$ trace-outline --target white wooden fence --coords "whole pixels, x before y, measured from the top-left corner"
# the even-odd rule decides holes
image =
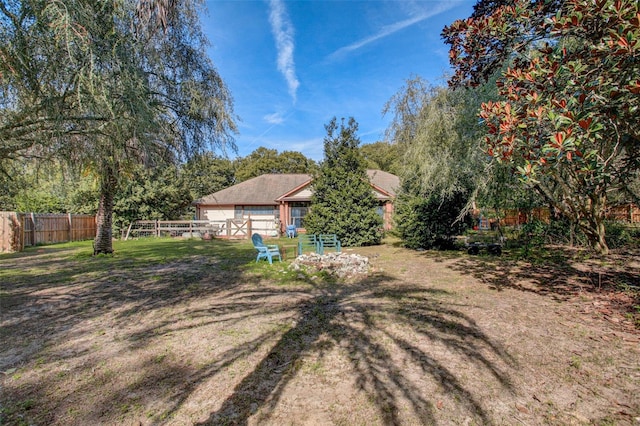
[[[201,237],[207,234],[213,237],[217,237],[233,239],[248,239],[255,232],[265,235],[272,236],[277,236],[277,227],[274,220],[254,220],[250,218],[232,219],[215,221],[203,220],[164,221],[156,220],[140,220],[131,223],[127,231],[124,239],[153,236],[157,237],[161,236],[184,237]]]

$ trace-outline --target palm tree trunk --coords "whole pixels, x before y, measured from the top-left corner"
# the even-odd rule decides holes
[[[96,236],[94,240],[94,255],[101,254],[109,254],[113,253],[112,236],[112,223],[114,199],[114,195],[117,181],[115,176],[111,167],[107,167],[104,171],[106,175],[103,179],[101,186],[101,193],[96,221],[97,223],[97,229]]]

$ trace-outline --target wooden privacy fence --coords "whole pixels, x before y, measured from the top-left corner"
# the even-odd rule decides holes
[[[549,209],[545,208],[535,208],[531,209],[508,209],[504,211],[504,217],[500,221],[501,226],[516,226],[524,224],[534,220],[538,220],[549,223],[550,215]]]
[[[612,206],[608,209],[607,216],[609,219],[614,220],[632,223],[640,223],[640,208],[633,204],[627,204],[623,205]]]
[[[26,247],[41,244],[46,244],[93,239],[96,234],[96,221],[94,215],[66,214],[40,214],[30,213],[0,212],[0,252],[8,252],[21,251]]]
[[[500,221],[501,226],[515,226],[524,224],[532,220],[538,220],[549,223],[551,215],[548,208],[534,208],[529,210],[521,209],[508,209],[503,211],[504,216]],[[625,204],[608,207],[606,215],[607,219],[634,224],[640,223],[640,208],[633,204]]]

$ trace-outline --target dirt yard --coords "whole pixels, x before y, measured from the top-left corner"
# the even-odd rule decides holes
[[[18,255],[0,256],[0,425],[304,425],[640,425],[640,341],[637,293],[617,289],[640,284],[640,257],[629,254],[594,260],[564,252],[562,257],[533,263],[508,257],[469,256],[465,253],[412,252],[392,245],[347,250],[370,258],[370,274],[337,281],[325,274],[311,275],[289,270],[288,262],[255,265],[253,249],[245,244],[164,241],[167,252],[184,254],[157,259],[141,251],[132,257],[122,256],[92,258],[73,245],[69,248],[45,247]]]

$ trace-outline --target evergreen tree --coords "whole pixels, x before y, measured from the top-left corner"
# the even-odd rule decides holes
[[[366,173],[365,162],[359,150],[359,140],[356,134],[358,127],[357,122],[351,117],[346,127],[343,119],[339,126],[335,117],[325,127],[327,134],[324,140],[324,159],[320,165],[320,170],[314,175],[311,211],[305,218],[305,227],[309,233],[319,234],[324,233],[336,234],[344,246],[360,246],[380,243],[382,236],[382,219],[376,210],[378,204]]]
[[[416,194],[415,188],[407,188],[407,181],[404,181],[403,189],[396,202],[396,209],[395,220],[397,224],[396,231],[402,239],[405,246],[412,249],[455,249],[455,237],[462,234],[471,224],[471,218],[469,214],[460,219],[460,213],[466,206],[468,194],[464,191],[451,192],[443,195],[432,193],[425,196]]]
[[[449,83],[454,87],[475,86],[500,69],[500,75],[495,83],[500,96],[496,102],[483,102],[480,116],[488,133],[482,147],[495,163],[505,164],[527,190],[537,192],[558,212],[581,228],[594,252],[608,254],[605,225],[610,194],[617,192],[627,194],[638,200],[640,194],[634,194],[633,182],[640,176],[640,122],[637,117],[640,106],[640,5],[637,0],[509,1],[480,0],[470,18],[456,21],[444,29],[443,38],[451,47],[449,58],[455,72]]]

